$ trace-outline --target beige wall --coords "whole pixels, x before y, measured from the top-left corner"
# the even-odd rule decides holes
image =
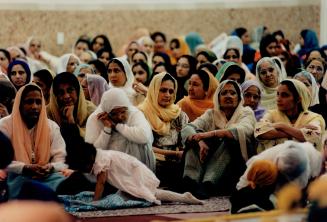
[[[203,37],[207,43],[222,32],[229,32],[234,28],[238,26],[243,26],[251,30],[255,27],[262,24],[268,26],[271,30],[282,29],[290,40],[297,41],[300,30],[306,28],[310,28],[319,31],[320,11],[319,5],[307,6],[273,7],[267,8],[221,9],[181,10],[160,10],[152,11],[148,10],[98,11],[35,11],[31,10],[25,11],[2,10],[0,18],[1,29],[0,40],[0,47],[4,47],[25,42],[30,35],[39,36],[44,44],[44,49],[49,52],[58,55],[70,51],[72,46],[80,34],[87,34],[92,37],[97,34],[103,33],[109,36],[115,52],[127,41],[128,37],[138,28],[145,27],[152,31],[160,30],[166,33],[169,39],[173,37],[186,34],[191,31],[198,31]],[[59,47],[56,43],[57,32],[64,32],[65,38],[65,44]]]

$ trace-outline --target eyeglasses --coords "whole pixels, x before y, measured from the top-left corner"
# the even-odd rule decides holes
[[[160,88],[159,92],[160,91],[162,93],[167,93],[168,92],[170,94],[174,94],[175,90],[174,89]]]
[[[273,73],[275,69],[272,67],[269,68],[265,70],[264,68],[264,70],[260,70],[259,74],[263,76],[265,76],[269,73]]]

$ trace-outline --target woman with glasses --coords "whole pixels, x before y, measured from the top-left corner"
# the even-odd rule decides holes
[[[255,132],[255,136],[259,141],[258,151],[262,151],[275,145],[280,144],[288,140],[293,140],[301,142],[310,142],[317,150],[321,150],[322,146],[322,134],[325,128],[325,122],[321,115],[312,112],[308,110],[311,100],[310,92],[304,84],[298,80],[294,79],[287,79],[280,83],[277,88],[277,95],[276,100],[277,104],[277,108],[272,110],[268,110],[262,119],[256,125]]]
[[[315,58],[308,61],[305,65],[305,67],[306,71],[310,72],[315,78],[316,82],[320,85],[326,72],[327,67],[326,63],[323,59],[319,58]]]
[[[272,58],[268,57],[264,57],[258,61],[256,68],[256,75],[257,79],[263,90],[261,103],[263,107],[267,109],[267,110],[276,108],[276,97],[277,87],[279,83],[283,80],[283,76],[281,71],[279,67]]]
[[[181,176],[180,170],[181,172],[180,160],[183,155],[180,130],[187,124],[189,119],[187,115],[182,111],[180,107],[174,104],[178,85],[176,79],[166,72],[164,72],[154,76],[149,86],[146,98],[138,107],[144,114],[151,126],[154,137],[154,141],[152,146],[157,158],[156,169],[156,173],[163,186],[167,186],[174,189],[178,185],[178,180]]]

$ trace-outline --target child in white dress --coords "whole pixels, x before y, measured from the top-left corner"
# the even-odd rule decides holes
[[[88,173],[90,172],[97,177],[97,181],[94,199],[95,200],[101,199],[103,192],[105,183],[107,182],[118,189],[138,198],[144,199],[150,202],[160,205],[162,201],[168,201],[181,202],[191,204],[202,204],[203,202],[194,197],[191,193],[188,192],[181,194],[166,190],[158,189],[160,182],[153,172],[144,164],[134,157],[119,151],[107,150],[102,150],[94,148],[94,146],[90,144],[85,144],[85,145],[78,155],[80,156],[80,169]]]

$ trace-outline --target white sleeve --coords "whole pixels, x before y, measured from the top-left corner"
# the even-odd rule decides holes
[[[106,150],[110,141],[112,131],[111,128],[105,127],[104,126],[103,130],[102,130],[95,135],[99,135],[98,136],[94,142],[93,144],[95,148],[101,149],[105,149]]]
[[[153,139],[152,132],[151,128],[148,122],[145,118],[143,113],[142,112],[137,110],[138,111],[135,111],[131,112],[128,120],[126,124],[117,124],[116,126],[116,130],[121,134],[128,140],[138,144],[146,144],[150,142],[151,143]]]
[[[66,152],[66,145],[60,131],[60,127],[54,121],[50,120],[49,119],[50,133],[50,142],[51,146],[50,155],[50,162],[53,167],[54,167],[55,171],[58,171],[62,169],[68,168],[69,167],[65,164]]]

